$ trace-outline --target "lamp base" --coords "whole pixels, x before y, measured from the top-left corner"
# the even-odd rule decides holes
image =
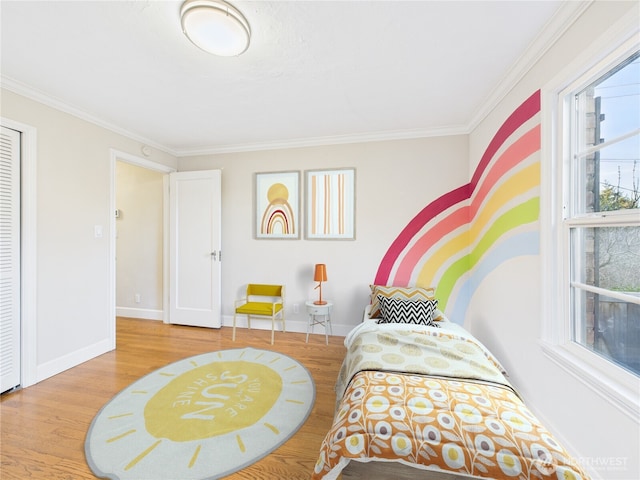
[[[327,302],[323,300],[321,301],[322,300],[317,300],[313,302],[316,305],[323,305],[327,304]]]

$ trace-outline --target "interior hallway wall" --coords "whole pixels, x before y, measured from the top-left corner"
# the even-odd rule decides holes
[[[116,208],[118,212],[115,223],[116,229],[116,312],[118,316],[162,320],[163,298],[163,173],[158,172],[119,160],[116,164]]]

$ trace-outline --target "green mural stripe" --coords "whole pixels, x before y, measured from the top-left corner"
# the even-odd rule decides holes
[[[465,255],[449,266],[442,276],[437,286],[438,309],[444,310],[455,285],[460,279],[465,274],[475,266],[483,256],[503,235],[519,226],[534,222],[539,218],[539,197],[535,197],[518,205],[501,215],[492,225],[469,254]]]

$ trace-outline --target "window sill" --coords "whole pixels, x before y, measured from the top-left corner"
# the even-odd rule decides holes
[[[541,340],[541,346],[545,355],[574,377],[579,380],[632,419],[636,424],[640,424],[640,380],[631,374],[590,352],[586,349],[578,345],[557,345]],[[602,366],[597,364],[602,362]],[[619,377],[623,377],[622,382]]]

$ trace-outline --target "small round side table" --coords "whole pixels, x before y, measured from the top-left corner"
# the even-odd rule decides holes
[[[307,301],[305,304],[309,316],[307,330],[306,341],[308,344],[309,332],[313,333],[313,327],[316,325],[323,325],[325,329],[325,337],[326,343],[328,346],[328,336],[330,332],[332,336],[331,322],[330,317],[333,303],[329,301],[321,305],[313,303],[315,301]]]

